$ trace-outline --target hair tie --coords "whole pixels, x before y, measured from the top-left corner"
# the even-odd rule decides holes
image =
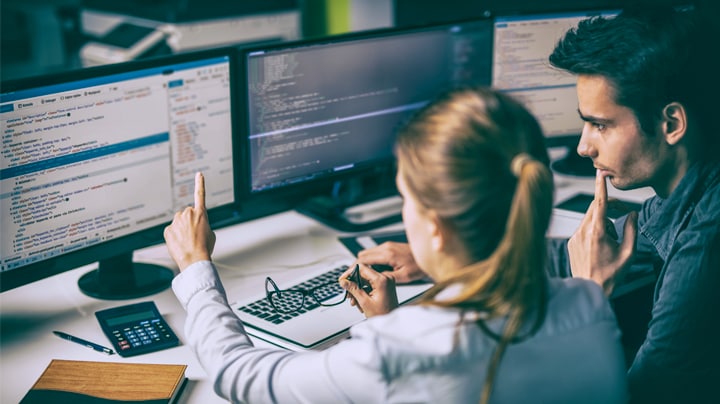
[[[522,170],[525,164],[533,159],[531,156],[525,153],[520,153],[515,156],[512,160],[510,165],[511,171],[515,176],[519,178],[522,172]]]

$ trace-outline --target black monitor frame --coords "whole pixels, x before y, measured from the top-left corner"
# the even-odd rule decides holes
[[[21,267],[0,272],[0,292],[4,292],[26,284],[97,262],[99,268],[85,274],[78,282],[82,291],[89,296],[111,300],[128,299],[156,293],[167,288],[174,275],[172,270],[157,265],[136,263],[132,261],[133,251],[139,249],[163,243],[163,231],[168,222],[131,234],[56,256]],[[101,77],[211,58],[227,58],[231,74],[230,92],[231,116],[235,116],[237,107],[235,86],[231,73],[236,69],[235,47],[226,47],[115,64],[62,72],[45,76],[25,78],[2,82],[2,90],[4,94],[21,90]],[[239,205],[241,195],[239,184],[234,184],[234,202],[209,209],[208,215],[212,228],[218,228],[236,223],[241,220]],[[233,154],[234,178],[238,177],[237,167],[241,164],[235,156],[240,156],[239,145],[233,140]],[[236,120],[232,119],[232,131],[236,131]]]
[[[396,162],[392,152],[384,159],[354,166],[350,169],[332,172],[303,182],[289,183],[280,187],[260,190],[252,190],[251,177],[252,170],[251,163],[249,101],[246,97],[239,119],[242,123],[241,135],[243,139],[245,182],[242,187],[245,192],[244,207],[252,205],[257,215],[289,209],[293,209],[312,217],[337,230],[352,232],[364,231],[401,221],[399,213],[365,223],[352,223],[343,217],[343,212],[353,206],[398,194],[395,185]],[[354,41],[372,40],[414,34],[419,32],[438,31],[450,32],[454,28],[476,24],[488,35],[488,44],[484,60],[487,60],[482,80],[465,85],[490,85],[490,73],[492,30],[492,20],[484,18],[456,22],[452,24],[439,24],[408,28],[387,28],[364,31],[319,38],[314,38],[255,47],[245,47],[241,49],[238,63],[241,78],[237,81],[239,92],[248,97],[247,80],[249,67],[247,61],[248,55],[264,52],[300,50],[307,47],[340,45]],[[438,94],[452,87],[448,86],[439,91]],[[244,214],[248,214],[248,210],[244,209]],[[402,126],[399,122],[396,129]]]
[[[542,1],[534,0],[479,0],[475,1],[459,0],[392,0],[394,22],[395,26],[414,26],[456,21],[477,17],[486,17],[505,16],[513,14],[544,13],[575,11],[580,9],[595,10],[621,9],[633,5],[657,6],[660,2],[674,6],[688,6],[692,4],[703,5],[707,2],[709,10],[711,1],[715,4],[714,0],[596,0],[546,0]]]

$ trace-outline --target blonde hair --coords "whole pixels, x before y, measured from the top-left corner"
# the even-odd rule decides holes
[[[535,118],[519,103],[510,97],[487,88],[457,90],[447,94],[421,110],[397,136],[396,153],[401,175],[408,190],[420,205],[435,212],[445,227],[450,228],[472,263],[443,279],[436,279],[437,283],[426,295],[421,303],[449,307],[456,307],[481,312],[483,320],[477,322],[483,330],[499,341],[490,362],[481,400],[488,402],[499,363],[508,344],[516,340],[522,327],[535,317],[530,332],[534,332],[543,322],[546,309],[547,280],[544,268],[546,255],[545,236],[549,223],[553,200],[553,179],[548,167],[549,161],[542,132]],[[462,292],[453,299],[439,301],[432,298],[449,285],[458,283],[464,286]],[[485,325],[485,321],[501,317],[507,318],[502,334],[497,336]]]

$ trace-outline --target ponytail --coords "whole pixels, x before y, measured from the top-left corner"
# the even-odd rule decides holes
[[[552,208],[552,175],[546,166],[523,153],[514,157],[511,163],[511,170],[519,179],[511,207],[504,238],[490,260],[496,262],[495,266],[500,272],[492,295],[495,295],[496,306],[500,311],[492,314],[508,316],[502,336],[496,336],[498,343],[489,362],[480,402],[488,404],[501,359],[508,345],[521,340],[531,335],[539,329],[545,319],[547,300],[547,285],[545,273],[539,270],[545,261],[546,252],[544,235],[548,227]],[[535,317],[532,327],[526,335],[518,336],[519,331],[532,313]],[[481,324],[486,333],[493,334],[482,322]]]
[[[508,345],[523,340],[536,332],[545,320],[547,300],[547,279],[544,270],[546,255],[545,234],[549,225],[553,200],[553,178],[548,166],[521,152],[512,159],[509,169],[517,179],[517,183],[509,212],[504,235],[497,248],[487,259],[468,266],[456,276],[440,282],[425,294],[423,302],[441,306],[469,308],[485,313],[477,323],[484,332],[498,341],[489,363],[480,403],[488,403],[501,360]],[[452,283],[461,283],[466,286],[461,293],[453,299],[437,301],[431,299]],[[508,318],[500,336],[487,326],[485,321],[500,317]],[[518,335],[525,323],[534,315],[532,326],[525,335]]]

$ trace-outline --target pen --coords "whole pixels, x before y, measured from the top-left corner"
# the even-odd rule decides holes
[[[105,347],[83,339],[58,331],[53,331],[53,333],[59,337],[67,340],[73,342],[80,344],[99,352],[105,353],[109,355],[114,354],[114,351],[109,348]]]

